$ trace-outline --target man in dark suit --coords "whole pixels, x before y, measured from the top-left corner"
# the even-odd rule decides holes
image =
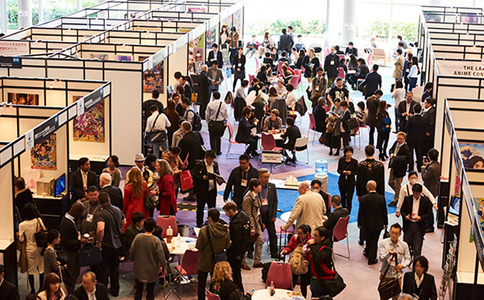
[[[334,228],[336,224],[340,218],[343,218],[349,215],[349,211],[345,208],[341,206],[341,200],[340,196],[334,194],[331,198],[331,206],[334,210],[329,214],[329,218],[323,215],[323,220],[325,220],[323,224],[323,226],[331,232],[332,235]],[[328,211],[330,210],[328,207]]]
[[[225,202],[228,200],[230,194],[232,193],[231,198],[237,205],[237,209],[240,210],[242,209],[242,204],[243,198],[248,186],[248,182],[253,178],[258,178],[259,176],[258,170],[251,165],[249,156],[244,154],[239,157],[239,166],[233,169],[230,174],[229,178],[227,182],[223,198]]]
[[[264,64],[274,72],[277,71],[277,66],[275,66],[274,61],[271,56],[271,53],[269,52],[267,52],[263,55],[265,56],[263,60],[263,64]]]
[[[251,115],[252,111],[250,107],[245,107],[242,112],[244,116],[240,120],[237,134],[235,140],[239,143],[243,143],[249,146],[246,148],[245,154],[251,157],[251,158],[258,155],[256,151],[257,147],[257,137],[252,132],[252,128],[256,127],[258,120],[254,118],[252,120]]]
[[[432,148],[428,152],[427,156],[428,160],[423,162],[422,171],[422,178],[425,186],[432,194],[436,199],[439,194],[439,189],[441,170],[441,165],[438,161],[439,154],[437,150]],[[434,218],[433,216],[427,220],[427,232],[434,232]],[[443,220],[443,211],[439,210],[439,216],[441,216],[439,219]]]
[[[80,233],[77,228],[76,221],[81,218],[84,210],[83,204],[79,202],[75,202],[68,213],[62,218],[60,225],[60,233],[62,237],[60,244],[64,253],[67,255],[67,268],[72,278],[73,283],[75,283],[79,275],[80,269],[77,259],[77,255],[81,247],[81,245],[90,243],[90,241],[84,237],[80,237]],[[72,293],[74,286],[67,285],[66,287],[69,293]]]
[[[196,221],[197,227],[201,228],[204,224],[203,220],[203,216],[205,204],[207,204],[208,208],[214,208],[216,204],[217,190],[217,183],[219,182],[215,176],[209,174],[215,174],[220,175],[218,165],[215,161],[216,154],[212,149],[206,152],[204,160],[197,163],[194,168],[192,174],[194,181],[194,185],[197,202],[197,206]]]
[[[397,116],[399,119],[399,130],[403,132],[406,132],[406,125],[408,120],[414,113],[414,109],[415,105],[420,105],[415,101],[413,99],[413,93],[411,92],[407,92],[406,97],[406,101],[401,101],[398,106],[397,112]]]
[[[404,274],[402,292],[407,294],[411,294],[418,295],[419,299],[427,299],[431,300],[438,299],[436,286],[435,283],[435,279],[433,275],[428,274],[429,263],[426,257],[421,256],[414,259],[413,264],[412,271]],[[417,287],[417,277],[420,282]]]
[[[287,128],[285,132],[281,136],[282,140],[278,140],[276,143],[278,146],[283,148],[283,154],[286,158],[286,163],[296,163],[295,146],[296,140],[301,137],[301,133],[298,127],[294,123],[294,118],[288,117],[286,120]],[[286,150],[292,151],[293,156],[291,159]]]
[[[336,53],[336,50],[334,46],[332,46],[330,51],[332,52],[325,57],[324,66],[324,71],[325,71],[328,78],[328,87],[332,87],[333,83],[338,76],[339,64],[339,57]]]
[[[434,144],[435,130],[436,108],[434,106],[434,100],[430,98],[427,98],[424,103],[424,111],[422,114],[424,122],[425,134],[424,140],[422,146],[422,153],[424,154],[428,152],[429,150],[433,148]]]
[[[387,228],[388,222],[388,217],[385,197],[376,192],[376,181],[370,180],[367,184],[366,189],[367,187],[368,194],[360,198],[360,202],[358,214],[358,228],[364,231],[366,242],[366,246],[363,253],[368,259],[368,265],[372,265],[377,263],[377,250],[379,237],[381,232],[384,227]]]
[[[400,193],[401,185],[403,179],[406,175],[407,169],[409,164],[411,160],[411,153],[410,149],[405,141],[406,139],[406,134],[403,132],[397,132],[397,139],[389,151],[390,157],[389,168],[391,168],[388,185],[394,190],[394,197],[392,202],[387,205],[392,206],[396,206],[398,202],[398,198]]]
[[[274,184],[269,182],[270,174],[268,169],[261,169],[259,172],[259,179],[262,186],[261,191],[259,194],[259,198],[261,202],[261,206],[260,211],[262,222],[267,230],[269,237],[270,246],[271,258],[275,258],[280,259],[282,258],[278,252],[277,242],[277,238],[275,226],[275,222],[277,218],[277,213],[278,199],[276,187]]]
[[[72,201],[80,200],[87,200],[87,191],[88,187],[93,186],[93,185],[97,187],[98,185],[96,173],[90,171],[90,163],[88,157],[83,157],[78,160],[79,169],[71,174],[70,178],[71,186],[72,197]]]
[[[9,282],[4,279],[5,275],[5,270],[3,265],[0,265],[0,300],[18,300],[20,299],[18,290],[16,286]]]
[[[370,127],[369,136],[369,145],[374,145],[374,134],[375,130],[378,126],[378,121],[377,116],[380,100],[383,94],[384,93],[380,90],[376,90],[374,95],[366,99],[368,111],[367,123]]]
[[[417,104],[414,108],[414,115],[409,118],[406,126],[407,134],[407,143],[410,149],[411,155],[411,159],[409,167],[409,171],[414,170],[414,161],[413,159],[414,151],[417,159],[417,169],[420,173],[423,161],[422,152],[422,144],[424,140],[425,136],[425,130],[421,130],[424,128],[424,120],[421,114],[421,106]]]
[[[82,285],[74,291],[73,295],[77,297],[78,300],[90,300],[95,298],[97,300],[109,300],[109,297],[107,289],[103,284],[97,283],[96,276],[93,272],[90,271],[85,273],[82,277]],[[94,294],[94,298],[93,295],[91,295]]]
[[[401,213],[403,220],[404,241],[408,244],[413,255],[413,257],[417,257],[421,255],[421,251],[426,230],[426,220],[432,216],[432,205],[429,199],[422,195],[422,185],[418,183],[415,183],[412,188],[413,195],[405,197],[401,209]]]
[[[98,192],[104,192],[108,194],[111,200],[111,204],[117,207],[121,210],[123,210],[123,195],[121,189],[117,187],[112,186],[111,183],[112,179],[110,175],[107,173],[102,173],[100,176],[99,185],[102,189]]]
[[[215,61],[219,62],[218,63],[218,66],[222,67],[223,65],[223,56],[221,52],[222,51],[218,51],[218,46],[215,42],[212,46],[212,51],[209,52],[207,63],[208,67],[212,67],[212,63]]]
[[[326,112],[324,108],[326,102],[324,98],[320,98],[318,101],[318,105],[314,108],[313,113],[313,114],[315,121],[315,128],[311,129],[321,133],[321,137],[324,137],[323,136],[326,131],[326,120],[327,116]]]
[[[288,29],[284,28],[282,30],[282,35],[280,36],[279,43],[279,51],[285,51],[286,53],[290,53],[292,48],[294,44],[294,41],[292,35],[287,34],[287,30]]]
[[[198,81],[199,90],[198,97],[200,104],[200,115],[201,119],[205,119],[205,114],[206,108],[210,99],[210,87],[211,85],[210,80],[208,77],[208,69],[207,65],[203,65],[201,68],[201,73],[199,74]]]
[[[382,84],[382,80],[381,75],[377,73],[379,66],[375,63],[372,68],[373,72],[368,74],[363,82],[362,85],[367,87],[367,91],[365,96],[368,97],[372,96],[377,90],[381,90]]]
[[[197,160],[204,158],[201,151],[201,142],[199,136],[192,131],[192,125],[187,121],[182,123],[181,131],[182,129],[183,137],[178,146],[181,150],[180,157],[183,162],[188,157],[188,165],[187,167],[191,172],[194,168]]]

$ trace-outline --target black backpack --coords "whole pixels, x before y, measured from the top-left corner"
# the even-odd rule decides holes
[[[194,114],[194,123],[191,125],[193,126],[192,130],[195,131],[200,131],[202,127],[201,119],[198,113],[196,112],[192,109],[189,110]]]

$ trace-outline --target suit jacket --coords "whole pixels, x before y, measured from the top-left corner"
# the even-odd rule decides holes
[[[284,34],[280,36],[279,45],[279,50],[284,51],[285,51],[289,54],[291,49],[294,44],[293,38],[291,35],[287,34]]]
[[[411,152],[409,147],[408,147],[407,143],[404,143],[399,150],[395,157],[391,159],[391,167],[390,167],[393,171],[394,176],[397,178],[401,178],[405,177],[407,170],[408,166],[411,161],[412,152]],[[389,153],[391,154],[395,153],[395,151],[397,146],[397,142],[396,140],[390,149]]]
[[[431,139],[433,140],[435,129],[436,107],[431,107],[429,110],[422,115],[423,116],[425,132],[430,134],[429,138],[433,138]]]
[[[424,128],[424,120],[422,116],[423,115],[417,114],[419,115],[414,115],[408,119],[406,127],[407,135],[406,139],[407,143],[418,144],[422,144],[423,141],[425,137],[425,130],[421,130]]]
[[[0,300],[18,300],[20,299],[19,294],[17,287],[9,282],[5,280],[4,280],[1,286],[0,287]]]
[[[242,180],[243,172],[240,166],[234,168],[231,172],[228,180],[226,186],[223,197],[226,201],[233,189],[233,193],[231,198],[239,207],[243,200],[244,195],[248,187],[248,182],[254,178],[258,179],[259,175],[258,174],[258,170],[251,165],[250,165],[249,169],[246,174],[244,179],[248,181],[245,187],[241,185]]]
[[[209,190],[209,180],[207,180],[203,179],[203,176],[208,174],[205,162],[205,160],[204,160],[197,162],[193,170],[192,175],[194,183],[195,193],[199,196],[206,195]],[[213,163],[213,169],[214,173],[220,175],[219,171],[218,164],[215,160]],[[215,189],[217,189],[217,183],[215,180]]]
[[[368,97],[373,95],[375,91],[382,87],[382,80],[381,75],[376,72],[371,72],[373,73],[368,73],[363,83],[361,83],[367,86],[367,91],[366,96]]]
[[[339,62],[339,56],[335,54],[334,55],[330,54],[328,54],[325,59],[324,64],[324,69],[327,74],[328,78],[335,78],[338,76]]]
[[[433,276],[429,274],[425,273],[424,274],[423,280],[418,289],[417,290],[415,279],[415,272],[408,272],[404,274],[402,292],[410,295],[415,294],[419,296],[419,300],[437,300],[437,293],[436,289],[435,280]]]
[[[214,50],[210,51],[208,56],[207,65],[209,68],[212,67],[212,62],[214,59],[218,61],[218,66],[221,68],[223,65],[223,56],[221,51],[217,51],[217,56],[215,59],[214,55],[215,55],[213,51]]]
[[[110,299],[106,287],[102,284],[97,282],[96,286],[96,290],[95,295],[97,300],[108,300]],[[79,300],[91,300],[88,297],[87,293],[83,287],[82,285],[74,291],[73,295],[77,297],[78,299]]]
[[[384,196],[379,194],[375,192],[371,192],[360,198],[360,201],[358,215],[358,226],[362,228],[367,231],[375,231],[382,230],[386,224],[388,226],[388,217],[386,201]]]
[[[357,175],[356,188],[357,196],[362,196],[367,194],[366,185],[369,180],[374,180],[377,184],[377,191],[380,195],[384,195],[385,191],[385,183],[384,166],[381,162],[374,159],[366,159],[358,164],[357,171]]]
[[[79,232],[75,224],[64,216],[61,221],[60,226],[60,233],[62,237],[60,244],[63,250],[67,252],[77,252],[81,247],[81,243],[79,239]]]
[[[380,101],[376,96],[372,96],[368,98],[367,98],[366,102],[367,102],[368,113],[367,124],[371,127],[377,127],[378,123],[377,114]]]
[[[345,208],[341,207],[337,207],[334,211],[330,213],[328,219],[322,225],[332,233],[336,224],[340,218],[343,218],[349,215],[349,211]]]
[[[240,68],[241,71],[244,71],[245,69],[246,60],[246,56],[242,54],[240,58],[239,58],[238,54],[234,56],[233,61],[234,70],[237,71],[237,68]],[[239,65],[240,62],[240,67]]]
[[[198,81],[199,91],[199,97],[201,102],[202,102],[206,101],[208,104],[210,91],[209,89],[211,85],[210,79],[208,77],[207,73],[202,71],[199,75]]]
[[[245,143],[250,139],[252,139],[251,132],[252,128],[256,127],[256,125],[255,124],[251,124],[245,117],[242,117],[239,122],[239,125],[235,140],[239,143]]]
[[[406,126],[407,122],[406,117],[403,117],[403,113],[407,112],[406,111],[406,101],[401,101],[398,106],[397,113],[397,115],[400,119],[400,131],[402,131],[406,132]],[[409,112],[409,113],[413,115],[414,113],[414,105],[418,105],[420,104],[413,100],[412,101],[410,105]]]
[[[324,108],[318,105],[318,106],[315,107],[313,111],[313,114],[315,121],[316,124],[315,129],[317,132],[322,132],[322,133],[326,131],[326,120],[327,116],[326,112]]]
[[[123,196],[122,192],[120,188],[109,185],[104,187],[100,190],[100,192],[104,192],[108,194],[111,201],[111,204],[117,207],[121,210],[123,210]]]
[[[189,153],[188,162],[188,169],[191,170],[195,167],[196,160],[202,159],[201,147],[201,143],[200,139],[197,134],[196,135],[193,131],[189,131],[191,132],[186,133],[180,141],[179,146],[181,150],[180,157],[183,162],[186,158]]]
[[[432,205],[429,199],[425,196],[421,195],[419,207],[418,214],[421,218],[417,223],[420,231],[423,237],[425,235],[426,227],[426,220],[432,217]],[[413,195],[405,196],[401,209],[401,213],[403,221],[403,231],[407,230],[409,226],[411,221],[406,219],[406,215],[412,215],[413,203]]]
[[[287,138],[287,142],[284,144],[284,148],[292,150],[294,149],[296,140],[301,137],[301,133],[299,129],[296,125],[292,125],[287,128],[286,131],[281,137],[285,142]]]
[[[304,75],[306,78],[311,77],[316,77],[316,71],[319,66],[320,68],[320,62],[318,57],[316,56],[314,56],[311,60],[307,54],[303,59],[302,63],[302,67],[304,67],[305,68],[304,73]],[[310,69],[309,64],[313,64],[314,66],[311,68]],[[339,66],[339,61],[338,64]]]
[[[83,183],[82,178],[81,172],[82,171],[78,170],[72,173],[71,174],[70,179],[72,196],[72,200],[75,201],[84,197],[85,192]],[[97,187],[98,187],[97,174],[92,171],[88,171],[87,181],[87,185],[86,188],[88,188],[93,185]]]
[[[269,182],[267,185],[268,191],[267,195],[268,205],[269,211],[268,211],[270,219],[271,218],[276,218],[277,216],[277,209],[278,203],[277,190],[275,184]],[[259,197],[262,202],[261,194],[259,194]]]
[[[422,169],[422,176],[425,187],[431,192],[434,197],[437,197],[439,193],[439,187],[441,171],[441,165],[438,161],[433,161],[425,168]]]

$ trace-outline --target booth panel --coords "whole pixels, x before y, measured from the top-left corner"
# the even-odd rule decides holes
[[[25,106],[23,107],[19,107],[18,110],[18,114],[20,118],[25,117],[38,117],[47,119],[48,118],[54,115],[59,112],[61,108],[41,108]],[[66,105],[61,105],[64,106]]]
[[[20,77],[35,77],[42,78],[46,77],[46,73],[44,68],[42,67],[37,67],[33,68],[24,66],[23,68],[19,69],[10,69],[10,73],[9,74],[7,73],[3,75],[5,76]],[[42,60],[38,60],[42,62],[44,61]]]
[[[12,163],[8,163],[0,168],[0,199],[3,199],[2,204],[2,209],[0,209],[0,219],[2,222],[2,226],[0,226],[0,235],[2,244],[10,244],[14,239],[14,223],[13,214],[14,210],[13,205],[13,192],[12,169]]]
[[[11,118],[0,116],[0,141],[2,141],[9,142],[14,140],[18,137],[17,134],[17,122],[15,118]],[[3,110],[0,111],[3,112]]]
[[[45,121],[46,118],[44,118],[38,117],[40,118],[32,119],[26,119],[24,118],[19,120],[19,134],[22,135],[29,131],[38,125]],[[52,116],[52,115],[53,114],[49,115]]]
[[[43,88],[44,84],[43,80],[28,80],[20,79],[8,78],[4,78],[3,81],[3,86],[6,87],[6,86],[13,87],[23,87],[21,88],[36,87]]]
[[[45,106],[55,106],[59,107],[66,106],[66,91],[64,90],[52,90],[48,89],[44,92],[46,92],[46,97],[45,102],[46,102]]]
[[[140,62],[112,62],[106,61],[104,64],[106,69],[116,69],[120,71],[130,70],[135,71],[142,71],[142,63]],[[132,73],[138,73],[136,72],[129,72]]]
[[[457,128],[484,128],[484,118],[482,117],[483,113],[482,111],[471,111],[473,110],[465,111],[457,110],[452,110],[452,117],[454,124]]]
[[[171,55],[170,55],[168,59],[169,63],[169,73],[167,77],[168,81],[168,85],[173,86],[176,80],[173,75],[176,71],[180,71],[182,74],[186,74],[188,67],[188,47],[183,47],[177,51]]]
[[[479,185],[474,183],[484,183],[483,172],[480,171],[482,170],[474,171],[471,169],[467,169],[466,172],[467,177],[471,187],[471,190],[473,197],[478,198],[484,198],[484,185]]]
[[[84,74],[83,69],[82,67],[79,67],[75,68],[49,68],[48,71],[48,77],[54,78],[56,77],[63,78],[80,79],[84,78]]]
[[[484,141],[484,132],[470,131],[468,131],[456,130],[456,135],[459,141],[460,140],[471,140],[471,141],[475,140],[479,140]]]
[[[105,84],[106,83],[100,82],[94,82],[76,81],[69,81],[67,85],[69,90],[82,90],[88,92],[95,90]]]
[[[441,164],[442,176],[446,178],[450,175],[448,171],[450,168],[452,158],[451,154],[452,152],[452,145],[450,136],[448,131],[446,127],[444,130],[442,142],[441,159]]]
[[[454,99],[447,99],[448,105],[451,110],[454,108],[465,108],[470,110],[475,109],[484,109],[484,100],[476,101],[469,101],[457,99],[453,100]],[[454,115],[453,111],[452,113],[452,117]]]
[[[101,70],[93,70],[87,69],[85,70],[86,78],[87,78],[95,80],[103,80],[103,71]]]

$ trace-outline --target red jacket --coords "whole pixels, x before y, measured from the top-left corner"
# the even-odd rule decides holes
[[[175,194],[175,188],[174,179],[172,175],[166,175],[158,180],[159,196],[159,205],[160,215],[170,215],[170,206],[172,207],[175,214],[177,211],[177,202]]]
[[[283,248],[288,254],[293,252],[299,244],[303,243],[299,238],[297,234],[296,234],[292,236],[289,242],[285,248]],[[312,257],[312,255],[310,254],[306,254],[305,257],[306,260],[310,261]],[[304,244],[306,244],[308,241],[313,239],[309,234]]]

